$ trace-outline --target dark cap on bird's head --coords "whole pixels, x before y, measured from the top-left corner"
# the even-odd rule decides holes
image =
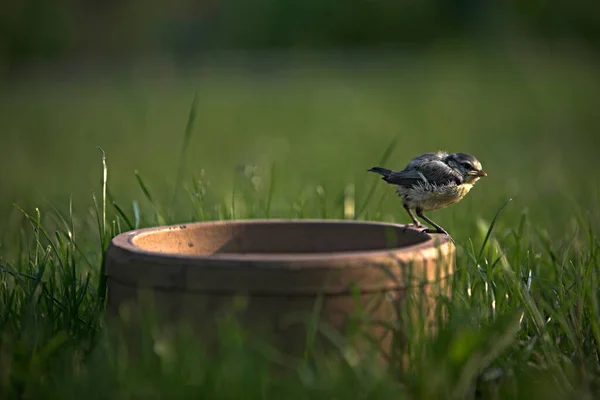
[[[461,173],[461,174],[478,178],[487,176],[487,174],[482,168],[481,164],[473,155],[466,153],[455,153],[447,156],[444,161],[448,165]]]

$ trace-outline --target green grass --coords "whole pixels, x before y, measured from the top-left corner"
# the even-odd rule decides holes
[[[69,78],[31,77],[7,85],[0,98],[0,129],[2,133],[0,255],[0,398],[204,398],[475,398],[565,398],[597,395],[600,385],[600,319],[598,284],[600,233],[597,142],[600,92],[598,60],[592,55],[574,51],[527,49],[490,53],[463,51],[388,57],[354,66],[352,59],[332,67],[306,58],[288,68],[250,71],[241,67],[212,67],[155,73],[137,70]],[[385,167],[400,168],[415,154],[438,149],[473,152],[489,173],[460,204],[429,214],[452,234],[457,244],[457,267],[447,321],[436,337],[410,342],[408,368],[385,372],[369,362],[353,363],[341,338],[339,356],[326,358],[314,354],[307,360],[289,360],[240,329],[232,315],[221,320],[220,346],[210,355],[188,330],[163,331],[146,320],[136,353],[125,345],[120,328],[107,329],[103,314],[102,260],[109,238],[130,228],[200,220],[255,217],[344,218],[344,197],[353,199],[362,219],[409,222],[392,190],[365,170],[377,163],[395,139]],[[96,147],[106,152],[108,179],[104,187],[102,155]],[[408,337],[419,334],[419,325],[409,327]]]

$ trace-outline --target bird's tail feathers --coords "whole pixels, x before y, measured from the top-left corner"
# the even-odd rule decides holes
[[[377,173],[384,176],[385,177],[389,176],[392,172],[391,170],[385,168],[379,167],[373,167],[369,169],[368,172],[372,172]]]

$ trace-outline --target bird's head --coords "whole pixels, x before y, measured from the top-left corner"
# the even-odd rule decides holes
[[[459,173],[460,173],[463,178],[463,182],[472,184],[476,182],[479,178],[487,176],[486,172],[482,168],[481,163],[473,156],[467,153],[455,153],[447,156],[444,160],[445,163]]]

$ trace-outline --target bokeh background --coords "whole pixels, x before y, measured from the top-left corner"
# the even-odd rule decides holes
[[[506,198],[515,197],[514,215],[528,209],[547,230],[561,230],[569,220],[568,203],[593,209],[598,191],[600,104],[600,6],[593,0],[556,1],[394,0],[246,0],[174,1],[6,0],[0,6],[0,208],[7,226],[16,216],[12,202],[25,207],[66,207],[71,195],[76,209],[85,211],[91,203],[90,190],[99,194],[102,168],[98,145],[107,152],[110,190],[128,211],[133,200],[144,200],[134,174],[136,169],[156,195],[166,194],[176,178],[186,123],[196,93],[196,118],[185,160],[185,182],[197,179],[202,170],[212,192],[225,197],[236,187],[235,172],[240,165],[254,165],[264,187],[276,171],[273,215],[288,215],[304,193],[322,185],[333,208],[338,195],[352,185],[359,204],[375,178],[366,173],[394,138],[398,141],[386,167],[402,168],[412,155],[440,149],[475,153],[489,174],[456,210],[436,212],[434,220],[461,225],[473,212],[490,219]],[[380,185],[373,199],[381,208],[380,218],[408,222],[392,192]]]
[[[347,398],[548,398],[599,398],[600,318],[598,291],[600,212],[600,0],[118,0],[0,0],[0,398],[108,398],[191,397],[266,398]],[[456,272],[444,325],[433,338],[423,340],[423,320],[403,322],[410,351],[397,347],[408,369],[383,375],[371,362],[356,362],[355,350],[329,329],[322,331],[341,352],[331,360],[321,358],[312,343],[299,363],[245,338],[233,318],[224,318],[215,358],[205,355],[203,341],[147,323],[136,329],[137,346],[127,346],[119,328],[105,325],[103,258],[111,235],[137,227],[218,218],[275,217],[359,218],[406,223],[410,221],[392,188],[366,170],[377,164],[400,170],[415,155],[440,149],[476,154],[488,174],[461,203],[428,214],[451,234],[456,243]],[[109,202],[103,219],[102,155],[97,146],[107,153]],[[124,312],[122,322],[138,323]],[[13,204],[33,216],[28,221]],[[514,199],[492,220],[509,197]]]

